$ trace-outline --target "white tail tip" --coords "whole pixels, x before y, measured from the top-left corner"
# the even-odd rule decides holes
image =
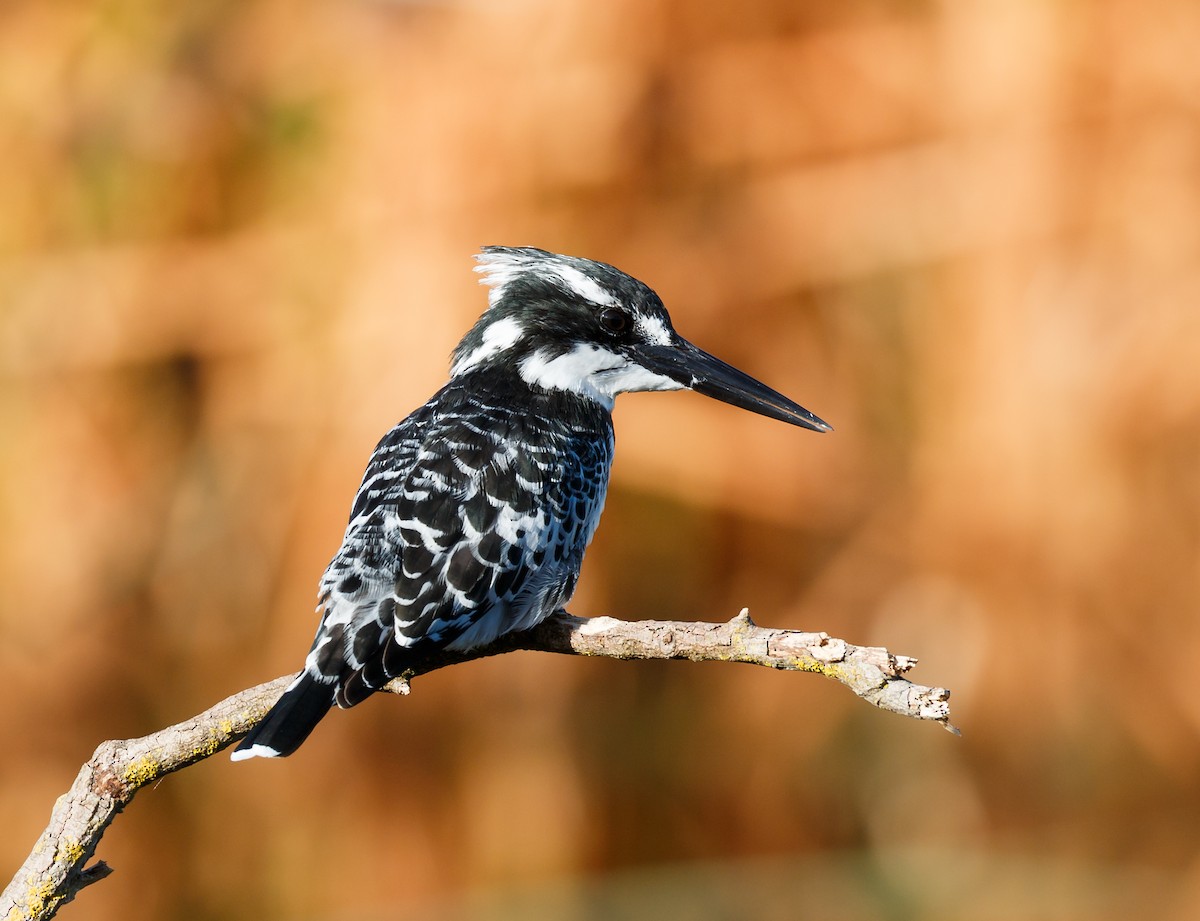
[[[230,760],[236,762],[250,759],[255,757],[272,758],[280,757],[280,752],[263,744],[256,744],[246,749],[238,749],[231,753]]]

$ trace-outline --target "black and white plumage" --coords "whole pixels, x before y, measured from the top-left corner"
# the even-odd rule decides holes
[[[233,753],[234,760],[293,753],[332,706],[352,707],[408,669],[416,656],[434,649],[466,650],[487,644],[502,634],[530,628],[568,602],[604,504],[614,445],[611,411],[617,393],[690,388],[762,414],[821,432],[830,428],[805,409],[678,337],[658,296],[643,283],[606,264],[529,248],[487,247],[477,259],[489,291],[489,308],[453,351],[450,382],[382,439],[372,456],[355,499],[343,541],[320,582],[320,624],[304,668],[267,715]]]

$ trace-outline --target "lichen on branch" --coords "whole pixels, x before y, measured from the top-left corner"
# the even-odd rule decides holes
[[[385,689],[407,695],[412,677],[470,660],[518,650],[526,650],[627,659],[678,659],[737,662],[819,674],[839,682],[880,709],[921,720],[933,721],[956,733],[949,721],[949,690],[912,684],[905,676],[916,664],[915,658],[894,655],[882,648],[856,646],[825,634],[766,628],[753,624],[746,609],[728,622],[624,621],[609,617],[582,619],[561,611],[529,631],[502,637],[491,645],[463,653],[432,652]],[[8,921],[46,921],[85,887],[113,872],[103,861],[91,862],[104,831],[144,785],[205,759],[240,740],[260,721],[294,677],[288,675],[232,695],[201,714],[140,739],[103,741],[80,771],[69,791],[56,802],[48,825],[27,859],[0,897],[0,917]]]

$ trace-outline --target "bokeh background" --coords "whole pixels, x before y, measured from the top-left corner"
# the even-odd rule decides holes
[[[0,666],[0,867],[15,872],[80,765],[101,740],[143,735],[298,666],[312,637],[316,580],[338,543],[363,464],[378,437],[445,380],[448,352],[486,303],[470,258],[482,243],[529,244],[610,261],[654,285],[685,335],[805,403],[837,428],[819,437],[686,394],[624,396],[616,409],[619,451],[605,520],[587,561],[574,613],[724,621],[745,604],[762,624],[820,630],[921,658],[916,680],[950,687],[963,738],[877,711],[819,678],[730,666],[578,660],[520,653],[419,678],[412,694],[333,715],[294,759],[236,765],[219,756],[145,790],[105,836],[99,852],[118,872],[65,909],[63,917],[173,919],[1031,919],[1200,918],[1200,280],[1200,6],[1192,0],[707,0],[513,0],[509,2],[8,0],[0,6]]]

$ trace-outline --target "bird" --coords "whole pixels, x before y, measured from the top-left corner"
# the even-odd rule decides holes
[[[529,247],[486,246],[476,257],[481,283],[488,287],[488,307],[451,353],[449,382],[384,436],[369,459],[340,545],[319,583],[318,628],[302,670],[231,755],[234,760],[291,755],[332,707],[353,708],[430,652],[475,650],[506,634],[530,629],[568,603],[603,509],[614,451],[613,403],[622,392],[688,390],[815,432],[831,432],[830,425],[790,399],[690,343],[676,332],[661,299],[648,285],[606,263]]]

